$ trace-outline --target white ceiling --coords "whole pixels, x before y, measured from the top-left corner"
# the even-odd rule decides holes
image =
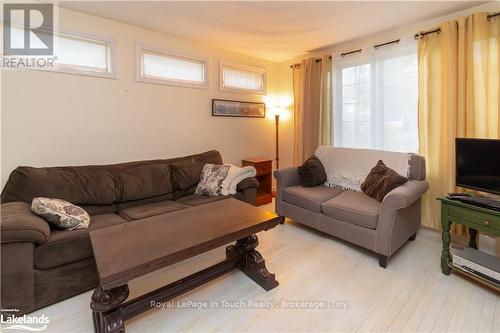
[[[163,32],[243,54],[276,62],[287,60],[311,50],[357,38],[366,35],[402,26],[437,17],[482,4],[471,1],[384,2],[375,1],[359,2],[263,2],[148,2],[142,1],[124,2],[120,1],[96,2],[73,2],[59,2],[64,7],[154,30]]]

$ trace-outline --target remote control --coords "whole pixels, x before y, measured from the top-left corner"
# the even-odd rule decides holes
[[[471,194],[469,193],[452,192],[451,192],[447,194],[449,195],[448,196],[456,197],[465,196],[471,196]]]

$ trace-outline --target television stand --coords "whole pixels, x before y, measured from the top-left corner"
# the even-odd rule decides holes
[[[500,200],[495,199],[486,197],[476,196],[450,196],[449,198],[453,200],[457,200],[464,203],[490,209],[500,212]]]
[[[436,199],[441,202],[441,214],[442,236],[443,245],[441,259],[441,267],[443,274],[448,275],[453,271],[456,272],[452,263],[452,258],[450,252],[450,242],[451,238],[450,231],[452,224],[459,224],[467,227],[469,231],[469,242],[468,246],[477,250],[477,232],[488,234],[494,236],[500,236],[500,212],[492,209],[485,208],[444,197]],[[494,289],[498,287],[486,281],[479,279],[484,284]]]

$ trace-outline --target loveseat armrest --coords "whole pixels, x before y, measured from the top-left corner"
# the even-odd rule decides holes
[[[421,196],[426,192],[429,187],[428,181],[423,180],[411,180],[406,183],[398,187],[387,194],[382,202],[376,229],[376,248],[375,252],[381,255],[389,257],[411,237],[415,234],[421,225],[420,200]]]
[[[256,205],[257,188],[259,187],[259,183],[257,179],[254,177],[250,177],[241,181],[237,186],[237,192],[235,197],[240,200],[248,203],[252,205]]]
[[[429,183],[424,180],[411,180],[396,188],[387,194],[384,198],[382,202],[382,210],[385,208],[395,209],[396,210],[408,207],[414,202],[418,200],[429,188]]]
[[[299,175],[297,167],[287,167],[289,168],[285,168],[274,171],[274,177],[277,181],[278,191],[280,188],[284,188],[289,186],[300,185],[301,183],[301,179]]]
[[[50,233],[50,228],[48,223],[42,218],[31,212],[29,204],[24,202],[9,202],[1,204],[0,235],[1,243],[24,242],[33,242],[39,244],[43,244],[49,239]]]

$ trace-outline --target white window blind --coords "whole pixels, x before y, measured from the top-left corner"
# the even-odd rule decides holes
[[[395,151],[418,152],[418,121],[417,117],[418,81],[417,51],[415,46],[407,46],[395,45],[384,49],[375,50],[371,54],[350,56],[335,62],[334,67],[335,72],[334,85],[334,146],[377,149]]]
[[[221,90],[241,91],[261,93],[265,93],[265,89],[266,79],[265,70],[257,68],[253,68],[246,66],[234,65],[221,63]]]
[[[140,62],[140,67],[138,70],[138,79],[145,82],[166,84],[186,86],[201,87],[207,88],[208,82],[207,74],[208,66],[208,61],[204,59],[193,58],[140,48],[139,52]]]
[[[57,59],[55,63],[61,66],[78,70],[90,72],[98,72],[107,73],[111,72],[110,55],[110,43],[102,41],[86,39],[73,36],[63,35],[57,36],[58,42],[56,49],[56,53]]]
[[[110,40],[99,39],[74,32],[70,33],[54,32],[54,68],[44,68],[48,70],[67,73],[91,75],[109,77],[114,76],[114,69],[112,65],[113,44]],[[11,29],[11,38],[14,44],[22,47],[24,43],[24,31],[16,26]],[[33,38],[29,41],[32,43],[31,47],[37,48],[41,48],[45,45],[37,38]]]

